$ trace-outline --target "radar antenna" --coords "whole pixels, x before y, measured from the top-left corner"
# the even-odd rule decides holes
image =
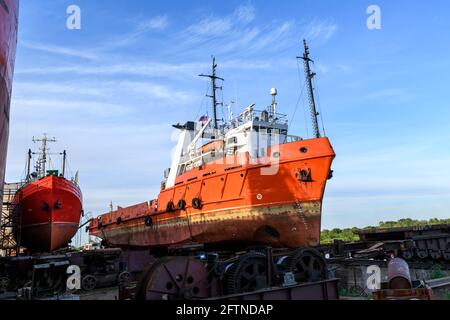
[[[39,139],[33,138],[32,142],[36,143],[41,142],[41,144],[40,153],[34,153],[32,154],[37,154],[39,155],[39,159],[37,160],[36,167],[38,177],[44,177],[46,172],[47,154],[48,149],[46,145],[50,142],[56,142],[56,138],[48,138],[46,134],[44,133],[43,137]]]
[[[213,111],[214,117],[213,122],[214,120],[214,129],[216,130],[218,129],[217,108],[218,104],[223,106],[223,102],[221,103],[217,102],[217,97],[216,92],[218,89],[222,90],[222,87],[218,87],[216,83],[217,80],[221,80],[224,81],[224,79],[217,76],[216,73],[217,64],[216,64],[214,55],[213,57],[212,55],[212,74],[210,75],[206,75],[202,74],[198,76],[203,77],[207,77],[211,79],[212,83],[212,95],[207,95],[207,97],[212,98]]]
[[[316,74],[312,72],[310,66],[310,62],[314,63],[314,61],[309,58],[309,48],[305,40],[303,40],[304,48],[304,53],[302,57],[297,57],[297,59],[302,59],[304,62],[306,77],[308,88],[308,94],[311,114],[312,118],[314,134],[316,138],[320,138],[321,134],[319,129],[318,118],[319,113],[316,111],[316,107],[314,95],[314,90],[313,86],[312,81]]]

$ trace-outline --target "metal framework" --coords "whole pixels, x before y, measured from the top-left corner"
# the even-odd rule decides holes
[[[320,138],[321,136],[318,121],[318,117],[319,113],[317,112],[312,81],[317,74],[311,71],[310,62],[314,63],[314,61],[310,59],[309,54],[309,48],[305,40],[303,41],[304,47],[304,52],[303,56],[296,58],[304,60],[304,65],[308,90],[308,96],[309,102],[312,121],[314,133],[315,138]]]
[[[211,79],[212,83],[212,95],[208,95],[206,96],[212,99],[214,122],[214,129],[218,131],[218,123],[217,108],[218,104],[223,106],[223,102],[219,103],[218,101],[217,103],[217,91],[218,89],[222,90],[222,87],[218,87],[216,83],[218,79],[219,80],[224,81],[224,79],[216,75],[216,71],[217,65],[215,61],[215,57],[213,55],[212,60],[212,74],[210,75],[201,74],[200,77],[206,77]]]
[[[17,256],[20,252],[20,228],[18,228],[18,224],[20,224],[19,217],[15,215],[14,207],[12,202],[15,194],[19,190],[22,185],[21,183],[16,183],[14,184],[5,184],[4,193],[2,201],[2,208],[0,220],[0,250],[3,255],[8,256]],[[15,238],[14,233],[17,233]],[[19,241],[15,240],[18,239]]]

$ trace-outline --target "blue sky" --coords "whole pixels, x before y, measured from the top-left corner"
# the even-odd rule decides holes
[[[80,171],[80,183],[84,193],[85,209],[95,215],[108,210],[109,203],[124,206],[152,199],[157,195],[164,169],[170,165],[170,153],[175,144],[172,124],[196,118],[207,111],[211,103],[205,96],[207,84],[198,74],[208,72],[212,53],[217,57],[219,72],[225,79],[223,97],[225,103],[234,100],[239,110],[254,102],[261,108],[270,104],[269,88],[278,87],[279,110],[292,118],[291,133],[307,137],[311,134],[304,93],[300,96],[304,82],[302,68],[299,73],[296,57],[302,49],[300,40],[307,37],[317,73],[317,93],[327,133],[337,153],[334,178],[328,184],[324,202],[323,228],[372,225],[382,221],[407,217],[423,219],[435,217],[448,218],[450,202],[450,136],[449,123],[450,43],[447,33],[450,29],[450,4],[445,1],[189,1],[143,1],[21,0],[19,41],[13,97],[7,180],[14,181],[24,174],[25,153],[31,145],[31,138],[45,132],[59,139],[52,151],[68,150],[71,172]],[[66,29],[66,8],[73,3],[81,7],[82,30]],[[382,30],[370,30],[366,27],[367,7],[372,4],[380,5]]]

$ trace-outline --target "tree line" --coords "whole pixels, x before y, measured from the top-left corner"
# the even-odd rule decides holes
[[[421,226],[441,224],[450,224],[450,219],[440,219],[434,218],[427,220],[416,220],[407,218],[405,219],[401,219],[397,221],[383,221],[379,222],[378,226],[370,226],[363,228],[357,228],[357,227],[342,229],[337,228],[330,230],[323,230],[321,234],[321,243],[325,244],[334,242],[334,240],[351,241],[358,241],[359,237],[356,233],[357,231],[375,228],[380,228],[384,229],[388,228],[405,227]]]

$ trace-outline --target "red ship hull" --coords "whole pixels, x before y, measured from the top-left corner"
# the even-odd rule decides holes
[[[18,191],[14,199],[14,203],[16,207],[16,216],[21,229],[17,234],[17,239],[22,246],[33,252],[51,252],[66,245],[77,232],[82,212],[82,195],[78,186],[73,182],[61,177],[51,176],[46,177],[32,182],[26,185]]]
[[[0,3],[0,199],[3,194],[8,139],[9,133],[9,120],[12,83],[16,50],[17,37],[18,15],[18,0],[2,0]]]

